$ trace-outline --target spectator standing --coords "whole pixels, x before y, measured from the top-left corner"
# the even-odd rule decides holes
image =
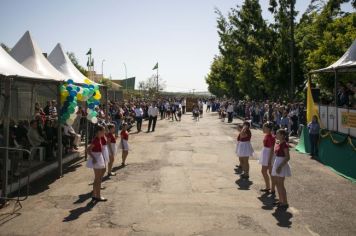
[[[134,110],[136,122],[137,128],[137,132],[141,132],[142,123],[143,115],[143,111],[140,105],[137,105],[135,109]]]
[[[316,116],[313,116],[312,120],[308,125],[309,134],[311,147],[311,156],[313,157],[318,156],[318,148],[319,138],[320,126],[318,122],[318,120]]]
[[[186,98],[183,98],[182,101],[182,113],[185,114],[186,112]]]
[[[148,131],[149,133],[152,125],[152,132],[156,131],[155,130],[157,119],[158,114],[159,112],[157,107],[156,104],[151,104],[149,108],[148,109],[149,122],[148,127],[147,133]]]
[[[234,109],[232,104],[230,101],[227,108],[228,118],[228,123],[232,123],[233,119],[233,113]]]

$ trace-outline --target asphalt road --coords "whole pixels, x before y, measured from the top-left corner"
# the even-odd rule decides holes
[[[292,151],[291,155],[292,177],[286,180],[286,184],[290,206],[287,212],[276,211],[271,205],[271,199],[262,197],[258,190],[263,187],[263,181],[256,158],[250,161],[251,165],[250,181],[241,181],[234,170],[237,159],[234,153],[235,148],[236,124],[226,124],[218,120],[216,114],[207,114],[198,122],[193,121],[190,115],[184,116],[181,123],[164,120],[159,122],[155,133],[131,134],[130,139],[131,151],[128,158],[128,166],[122,169],[116,168],[117,176],[105,181],[103,195],[108,198],[108,202],[94,204],[90,201],[93,175],[91,170],[87,169],[84,162],[76,162],[69,166],[64,177],[58,180],[48,177],[31,185],[32,194],[28,200],[23,203],[24,207],[14,215],[5,214],[12,208],[0,210],[0,235],[117,235],[212,235],[356,235],[356,185],[337,175],[326,167],[304,155]],[[253,146],[257,154],[261,148],[263,135],[260,130],[253,130]],[[143,128],[148,127],[145,122]]]

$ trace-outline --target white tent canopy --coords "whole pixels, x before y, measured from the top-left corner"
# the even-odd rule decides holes
[[[88,78],[82,74],[74,65],[71,61],[67,54],[64,51],[61,45],[58,43],[54,49],[52,51],[48,57],[48,61],[59,71],[71,79],[76,83],[81,84],[85,84],[84,80]],[[97,84],[93,82],[92,80],[92,83]]]
[[[347,72],[356,71],[356,40],[354,40],[354,41],[352,44],[342,57],[337,61],[331,65],[325,68],[312,71],[313,73],[318,72],[333,72],[336,70],[340,72]]]
[[[17,43],[13,48],[10,53],[13,58],[28,69],[34,72],[44,76],[44,77],[60,81],[66,80],[68,77],[59,72],[58,70],[53,67],[43,54],[41,50],[38,46],[33,40],[28,30]]]
[[[11,76],[22,77],[38,79],[44,79],[46,78],[29,70],[20,64],[13,58],[1,47],[0,48],[0,74],[6,76]]]

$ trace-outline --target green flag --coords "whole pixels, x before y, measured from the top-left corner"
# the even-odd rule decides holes
[[[88,52],[87,51],[86,55],[91,55],[92,53],[92,49],[90,48]]]
[[[87,63],[87,67],[91,66],[90,65],[90,59],[88,57]]]
[[[152,70],[158,69],[158,62],[157,62],[153,69]]]
[[[91,65],[93,68],[94,64],[94,57],[91,62]]]

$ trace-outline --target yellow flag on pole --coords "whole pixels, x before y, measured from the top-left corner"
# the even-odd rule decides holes
[[[318,109],[314,102],[312,95],[311,88],[311,86],[310,79],[308,79],[307,86],[308,87],[307,90],[307,123],[311,122],[314,115],[317,116],[320,126],[322,126],[320,122],[319,114],[318,113]]]

